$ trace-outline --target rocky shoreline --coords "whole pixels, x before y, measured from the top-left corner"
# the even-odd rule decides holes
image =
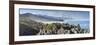
[[[80,24],[77,25],[68,24],[67,22],[65,25],[64,23],[51,23],[51,24],[44,24],[45,23],[35,22],[35,21],[32,21],[32,22],[25,22],[23,21],[23,22],[20,22],[20,30],[22,31],[20,32],[21,34],[20,35],[53,35],[53,34],[83,34],[83,33],[90,33],[87,31],[88,29],[84,29],[80,27]],[[22,26],[22,25],[25,25],[25,26]],[[29,32],[28,30],[30,30]],[[30,32],[31,34],[29,34]],[[24,32],[22,33],[22,32]],[[24,22],[24,23],[23,22]],[[27,28],[27,29],[26,28]],[[24,31],[23,31],[24,30]],[[26,31],[26,32],[25,32]],[[27,34],[26,34],[27,33]]]
[[[47,16],[42,16],[34,14],[27,13],[25,14],[20,14],[19,19],[19,34],[20,36],[29,35],[48,35],[61,34],[80,34],[89,33],[89,29],[88,28],[84,28],[79,25],[81,24],[73,25],[75,24],[64,23],[59,23],[64,21],[61,19],[60,21],[60,18],[56,18]],[[52,23],[46,23],[44,22],[48,22],[46,21],[51,22],[52,20]]]

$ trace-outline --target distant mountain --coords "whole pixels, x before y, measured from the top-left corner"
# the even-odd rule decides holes
[[[44,15],[40,15],[28,13],[24,13],[26,14],[20,14],[20,17],[25,17],[31,19],[29,20],[40,21],[63,21],[63,18],[59,17],[56,17]]]

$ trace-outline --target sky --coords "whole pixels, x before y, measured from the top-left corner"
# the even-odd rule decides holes
[[[29,13],[35,14],[44,15],[45,17],[45,15],[49,16],[58,17],[68,18],[72,18],[74,20],[70,20],[66,19],[64,21],[65,23],[68,22],[72,24],[79,24],[84,27],[88,27],[87,26],[89,27],[89,22],[90,18],[89,11],[78,11],[64,10],[56,10],[42,9],[28,9],[20,8],[19,11],[20,14]]]

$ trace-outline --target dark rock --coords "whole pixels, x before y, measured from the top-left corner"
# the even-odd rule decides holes
[[[33,28],[26,26],[28,25],[20,24],[19,29],[19,35],[22,36],[26,35],[24,36],[29,35],[36,35],[39,31],[33,29]]]

